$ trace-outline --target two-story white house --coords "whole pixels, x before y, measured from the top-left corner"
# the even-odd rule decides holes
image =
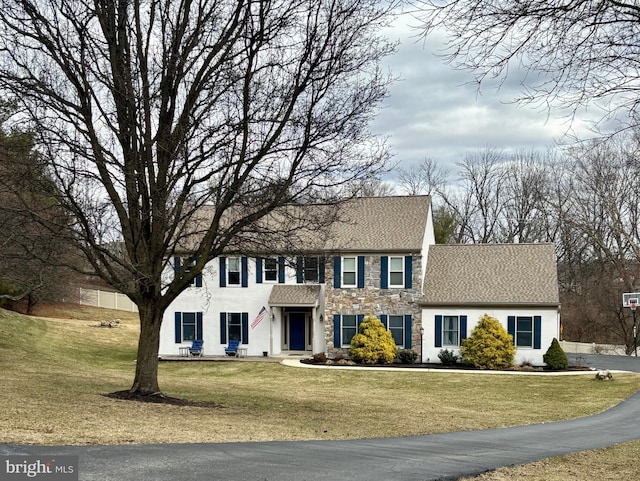
[[[290,252],[230,253],[209,263],[202,274],[167,310],[161,329],[160,355],[178,355],[180,347],[189,346],[193,339],[204,339],[204,355],[223,355],[229,340],[237,338],[250,356],[322,352],[348,348],[351,337],[356,333],[358,322],[367,314],[376,314],[390,329],[399,347],[414,348],[418,339],[421,312],[419,304],[426,268],[425,262],[429,247],[434,241],[429,196],[424,196],[356,198],[341,206],[340,218],[329,225],[326,233]],[[174,261],[178,267],[189,258],[186,251],[183,257],[177,257]]]
[[[230,340],[237,339],[250,356],[347,352],[350,341],[362,319],[369,314],[376,315],[388,329],[400,349],[415,349],[425,361],[438,362],[437,356],[445,329],[437,317],[443,312],[426,290],[434,290],[442,271],[430,272],[431,250],[439,260],[442,255],[456,257],[470,246],[435,246],[430,200],[428,196],[355,198],[342,205],[340,217],[315,236],[298,246],[258,252],[229,253],[210,262],[202,274],[166,311],[161,329],[160,356],[178,355],[181,347],[189,347],[194,339],[203,339],[204,356],[222,356]],[[551,339],[557,335],[557,316],[545,315],[542,328],[544,344],[527,358],[540,363]],[[446,281],[453,297],[465,301],[464,289]],[[175,267],[188,260],[189,251],[174,259]],[[522,276],[535,276],[535,270],[528,267]],[[466,310],[468,316],[474,317],[484,306],[477,311]],[[519,312],[516,305],[522,301],[514,298],[514,312]],[[556,268],[555,260],[544,269]],[[472,255],[483,257],[483,250]],[[468,330],[474,323],[467,321]]]

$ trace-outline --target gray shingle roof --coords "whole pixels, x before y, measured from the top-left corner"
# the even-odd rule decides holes
[[[553,244],[475,244],[471,245],[434,245],[429,248],[423,300],[424,305],[453,304],[510,304],[559,305],[559,296],[555,252]]]
[[[286,285],[274,285],[270,294],[269,303],[270,306],[316,306],[318,303],[321,289],[320,285],[307,284],[293,285]]]
[[[330,234],[325,244],[325,251],[419,251],[422,246],[430,205],[430,196],[395,196],[393,197],[377,197],[355,198],[342,205],[339,215],[339,220],[330,227]]]

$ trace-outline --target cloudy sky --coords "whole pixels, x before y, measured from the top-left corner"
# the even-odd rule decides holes
[[[569,127],[584,137],[588,135],[586,124],[579,121],[568,124],[567,117],[557,110],[549,112],[532,106],[518,106],[513,103],[514,98],[522,91],[517,71],[498,90],[495,85],[483,86],[479,92],[477,86],[467,84],[473,80],[471,72],[454,70],[434,54],[444,46],[445,34],[429,36],[426,41],[416,38],[417,31],[411,27],[417,21],[402,15],[386,33],[392,39],[400,42],[397,53],[387,59],[385,65],[398,79],[390,89],[390,96],[371,127],[374,132],[388,137],[395,160],[403,166],[418,162],[429,156],[455,172],[455,163],[467,153],[476,153],[486,147],[493,147],[507,152],[536,149],[543,150],[562,140]]]

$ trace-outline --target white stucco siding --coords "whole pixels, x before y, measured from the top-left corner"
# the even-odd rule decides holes
[[[256,258],[247,257],[247,286],[231,285],[220,287],[219,259],[213,259],[203,271],[202,287],[189,287],[172,303],[165,313],[161,329],[159,355],[179,356],[180,348],[191,346],[191,341],[176,342],[176,313],[202,313],[202,335],[205,356],[224,356],[224,350],[228,343],[228,339],[221,339],[221,313],[247,313],[247,325],[248,343],[243,343],[240,347],[246,347],[248,356],[278,355],[282,353],[284,317],[280,308],[268,306],[272,288],[278,283],[266,281],[259,283],[256,278]],[[324,311],[324,290],[320,298],[321,304],[315,311],[316,317],[312,320],[313,338],[312,348],[314,352],[324,351],[324,326],[319,322],[319,317]],[[296,284],[295,270],[288,264],[285,269],[285,284]],[[251,324],[263,307],[267,309],[267,316],[252,329]],[[172,271],[166,275],[173,275]]]
[[[424,362],[440,362],[438,354],[444,348],[459,354],[459,345],[447,345],[443,338],[442,346],[436,346],[436,316],[467,316],[467,338],[476,326],[481,316],[488,314],[497,319],[507,331],[509,316],[524,317],[541,316],[540,343],[540,349],[520,347],[516,349],[515,364],[530,363],[534,365],[543,365],[543,357],[550,345],[554,337],[559,338],[559,322],[558,311],[556,307],[509,308],[505,307],[466,308],[462,307],[429,307],[422,310],[422,320],[424,329],[422,358]]]

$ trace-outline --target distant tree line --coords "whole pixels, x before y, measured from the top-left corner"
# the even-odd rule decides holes
[[[433,198],[436,240],[440,243],[519,243],[552,242],[556,248],[561,295],[564,338],[578,341],[624,343],[630,350],[633,345],[631,313],[621,307],[622,293],[640,291],[640,194],[638,182],[640,178],[640,135],[628,131],[602,140],[581,143],[570,148],[508,153],[490,147],[467,155],[456,166],[455,177],[431,159],[398,171],[396,192],[407,194],[430,194]]]

